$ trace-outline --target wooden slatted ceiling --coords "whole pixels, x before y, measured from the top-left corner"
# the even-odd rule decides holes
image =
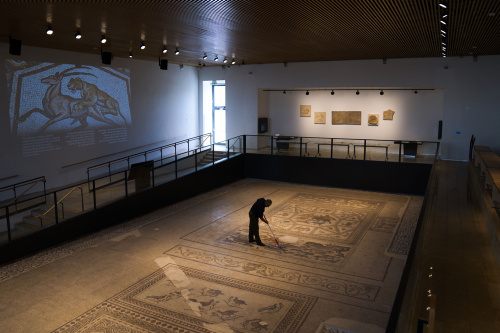
[[[363,59],[441,57],[441,49],[439,0],[220,0],[216,1],[186,0],[148,0],[134,1],[118,0],[28,1],[0,1],[0,39],[7,43],[9,37],[22,40],[23,45],[29,45],[99,54],[101,48],[105,51],[112,52],[114,57],[127,57],[132,51],[134,58],[157,61],[163,45],[167,44],[168,54],[162,57],[176,63],[195,66],[204,63],[208,66],[219,65],[224,57],[248,64]],[[459,56],[500,54],[500,0],[450,0],[447,45],[447,57]],[[45,31],[49,23],[55,29],[54,35],[46,36]],[[99,43],[102,32],[106,34],[108,41],[104,46]],[[78,28],[84,37],[78,41],[73,36]],[[142,39],[146,45],[146,50],[138,49]],[[182,53],[178,56],[173,54],[177,46]],[[205,61],[201,57],[206,53],[209,58]],[[217,63],[213,60],[216,55],[221,59]]]

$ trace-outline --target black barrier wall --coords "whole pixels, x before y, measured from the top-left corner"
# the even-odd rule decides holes
[[[303,184],[356,189],[384,192],[420,195],[424,195],[431,170],[433,164],[402,163],[375,161],[313,158],[306,158],[294,156],[290,156],[255,154],[245,154],[245,177],[268,180]]]

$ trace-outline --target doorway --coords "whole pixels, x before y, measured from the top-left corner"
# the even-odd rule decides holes
[[[225,80],[218,80],[214,81],[203,81],[203,133],[212,133],[212,142],[217,144],[218,143],[225,144],[226,136],[226,110],[225,87]]]

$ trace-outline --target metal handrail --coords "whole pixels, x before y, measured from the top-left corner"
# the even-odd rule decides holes
[[[23,195],[41,181],[46,182],[45,178],[43,175],[43,179],[39,179],[33,182],[33,184],[31,186],[11,200],[9,202],[7,205],[10,205],[18,200],[18,198],[22,196]],[[26,183],[29,184],[29,182]],[[15,186],[14,187],[15,189]]]
[[[82,198],[82,211],[83,209],[83,191],[82,187],[78,186],[77,186],[73,188],[64,196],[51,207],[46,211],[44,213],[37,216],[36,217],[41,219],[41,218],[47,214],[59,204],[70,194],[75,190],[78,188],[80,189]],[[64,217],[64,208],[63,210],[63,219]],[[56,217],[57,219],[57,216]]]
[[[12,185],[5,186],[0,188],[0,192],[3,192],[16,187],[19,187],[25,184],[29,184],[35,181],[36,180],[45,180],[45,176],[41,176],[29,180],[20,182]]]
[[[134,154],[121,158],[113,160],[107,162],[92,166],[87,168],[87,174],[91,171],[99,169],[103,167],[108,167],[113,164],[115,164],[124,161],[129,161],[131,157],[132,158],[156,151],[160,151],[166,148],[169,148],[177,146],[179,144],[185,143],[200,137],[206,137],[204,141],[209,137],[212,135],[208,132],[207,134],[203,134],[195,137],[186,139],[179,141],[166,145]]]
[[[211,137],[211,133],[208,133],[205,137],[205,138],[196,149],[195,151],[201,148],[206,140],[210,137]]]
[[[232,149],[237,142],[241,139],[241,136],[238,136],[237,138],[231,146],[231,147],[228,148],[228,151]]]

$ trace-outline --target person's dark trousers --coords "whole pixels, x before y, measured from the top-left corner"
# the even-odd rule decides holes
[[[249,241],[251,242],[255,241],[258,245],[262,243],[260,239],[259,233],[259,229],[258,218],[251,212],[249,212],[250,223],[249,224]]]

